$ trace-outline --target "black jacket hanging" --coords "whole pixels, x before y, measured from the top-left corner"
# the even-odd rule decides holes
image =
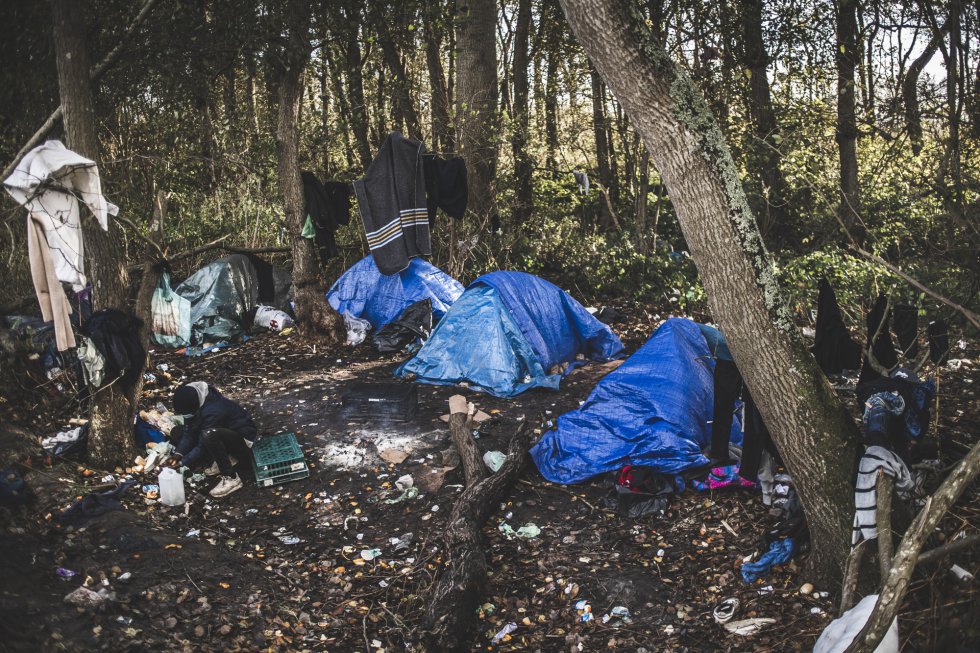
[[[862,352],[860,345],[853,341],[846,327],[833,289],[826,278],[820,280],[817,307],[815,342],[811,349],[819,365],[825,374],[838,374],[844,369],[857,369],[861,366]]]
[[[437,155],[423,155],[423,165],[430,226],[434,224],[437,209],[441,209],[452,218],[457,220],[462,218],[465,213],[468,200],[467,173],[464,160],[460,157],[456,157],[446,160]]]
[[[888,299],[886,295],[880,294],[868,316],[867,323],[868,333],[866,346],[880,365],[889,370],[897,365],[898,359],[889,329],[889,322],[890,314],[886,314]],[[866,383],[882,377],[865,359],[860,373],[859,384]],[[879,329],[880,324],[880,333],[872,344],[872,340]]]

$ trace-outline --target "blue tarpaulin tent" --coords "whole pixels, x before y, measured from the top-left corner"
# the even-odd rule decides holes
[[[606,360],[616,356],[623,350],[620,340],[607,326],[596,319],[580,304],[558,287],[533,275],[519,272],[492,272],[478,278],[453,306],[418,353],[395,370],[395,375],[401,377],[413,375],[418,382],[437,384],[468,383],[475,389],[501,397],[510,397],[534,387],[557,389],[562,375],[548,373],[555,365],[573,362],[578,354],[594,360]]]
[[[464,287],[457,281],[435,266],[421,258],[413,258],[407,270],[391,275],[381,275],[372,257],[369,255],[350,268],[336,281],[327,293],[327,299],[334,309],[342,314],[346,311],[357,317],[368,320],[376,330],[394,320],[411,304],[426,299],[431,299],[435,318],[440,319],[464,291]]]
[[[530,452],[541,474],[551,482],[574,483],[629,465],[648,466],[665,473],[673,473],[708,463],[701,450],[710,443],[713,402],[713,357],[698,323],[682,318],[671,318],[662,325],[645,344],[618,368],[603,378],[580,408],[559,417],[556,429],[546,433]],[[736,421],[732,430],[740,429]]]

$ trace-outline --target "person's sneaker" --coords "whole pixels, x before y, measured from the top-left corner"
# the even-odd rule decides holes
[[[223,476],[220,482],[209,492],[212,497],[218,498],[226,496],[242,488],[243,486],[243,482],[237,474],[232,477]]]
[[[220,472],[217,462],[216,462],[204,470],[204,474],[209,477],[217,476]],[[238,464],[238,460],[233,456],[229,456],[230,464],[231,462],[232,468]]]

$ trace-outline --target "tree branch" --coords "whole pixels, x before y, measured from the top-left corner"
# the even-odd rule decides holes
[[[918,561],[920,552],[925,542],[949,509],[972,482],[980,471],[980,442],[979,440],[928,500],[902,539],[887,577],[879,594],[876,604],[863,629],[855,638],[844,653],[870,653],[876,649],[897,614],[910,583],[912,573]]]
[[[151,10],[158,0],[147,0],[140,11],[120,37],[115,47],[96,65],[92,67],[89,74],[90,80],[93,85],[99,80],[106,71],[118,58],[127,42],[139,25],[143,23]],[[25,155],[42,141],[54,128],[63,117],[63,105],[59,105],[56,109],[17,153],[12,161],[0,174],[0,180],[6,179],[16,168]]]

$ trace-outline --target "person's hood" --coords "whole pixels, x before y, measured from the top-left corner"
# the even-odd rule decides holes
[[[203,407],[206,399],[209,393],[209,387],[207,383],[202,381],[194,382],[186,384],[190,387],[194,388],[198,394],[199,400],[199,406]]]

